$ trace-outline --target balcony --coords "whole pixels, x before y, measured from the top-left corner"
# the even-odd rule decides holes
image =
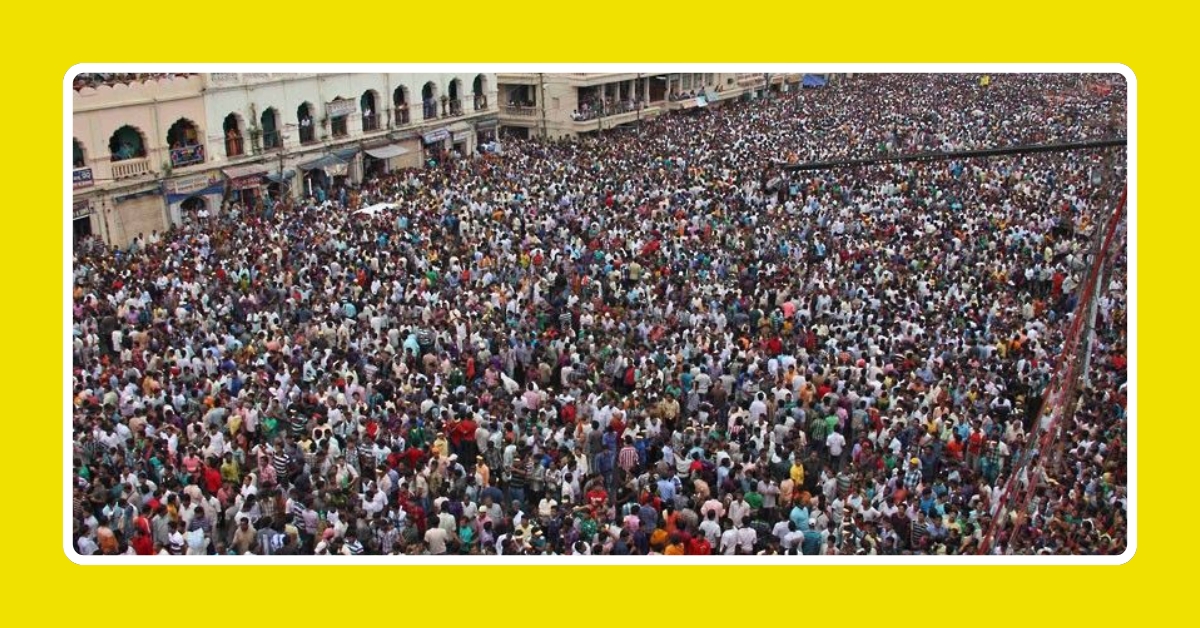
[[[487,98],[485,94],[475,94],[473,98],[474,106],[474,111],[484,111],[488,109],[488,105]]]
[[[423,103],[423,119],[427,120],[432,119],[436,119],[438,116],[438,112],[437,101],[429,100]]]
[[[227,136],[225,140],[226,155],[231,158],[241,156],[245,154],[244,143],[244,139],[240,136]]]
[[[302,120],[300,127],[299,134],[300,144],[305,145],[316,143],[316,137],[315,130],[310,121],[306,124]]]
[[[538,114],[538,108],[531,106],[506,106],[501,108],[501,113],[506,116],[523,117],[536,117]]]
[[[137,177],[150,173],[149,160],[143,156],[139,158],[129,159],[112,162],[112,179],[123,179]]]
[[[449,99],[449,116],[463,116],[463,110],[462,103],[461,99]]]
[[[268,151],[278,150],[282,148],[282,137],[280,131],[276,130],[267,131],[262,134],[263,150]]]
[[[362,128],[364,133],[368,132],[379,131],[381,124],[381,117],[379,114],[365,115],[362,116]]]
[[[394,113],[395,126],[402,126],[411,124],[409,107],[405,105],[404,106],[396,107]]]
[[[197,143],[196,145],[186,146],[170,149],[170,163],[173,168],[180,168],[202,163],[205,161],[204,146]]]

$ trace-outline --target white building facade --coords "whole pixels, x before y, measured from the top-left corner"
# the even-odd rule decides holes
[[[184,75],[75,89],[72,106],[73,228],[76,236],[98,235],[111,244],[122,245],[180,223],[196,212],[216,213],[233,201],[256,205],[268,198],[297,197],[336,186],[359,184],[367,173],[421,167],[431,159],[472,155],[481,143],[494,140],[498,126],[497,85],[495,74],[362,74],[210,74]]]
[[[265,197],[302,196],[333,184],[358,184],[367,173],[418,167],[453,150],[464,156],[473,154],[481,141],[490,141],[498,127],[495,74],[341,74],[208,74],[204,96],[208,150],[225,177],[233,199],[254,204]]]

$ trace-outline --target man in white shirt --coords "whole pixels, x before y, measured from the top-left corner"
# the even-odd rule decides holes
[[[825,445],[830,459],[831,466],[838,471],[842,471],[844,458],[843,453],[846,442],[845,437],[836,429],[826,437]]]

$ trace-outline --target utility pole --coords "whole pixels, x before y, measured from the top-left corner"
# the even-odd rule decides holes
[[[546,97],[546,88],[544,78],[544,73],[539,73],[540,96],[539,98],[541,107],[542,129],[542,137],[545,141],[548,137],[546,110],[546,105],[545,101]]]

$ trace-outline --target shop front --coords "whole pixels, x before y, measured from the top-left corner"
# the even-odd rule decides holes
[[[322,202],[362,179],[357,166],[359,149],[355,146],[327,153],[315,159],[299,164],[298,168],[303,172],[304,187],[302,191],[305,196],[313,197]]]
[[[172,226],[206,218],[218,212],[225,192],[225,184],[218,171],[210,172],[164,181],[163,190],[168,206],[168,213]]]
[[[494,119],[485,120],[478,122],[476,126],[476,146],[482,146],[489,145],[496,141],[499,123],[498,119]]]
[[[257,164],[227,168],[221,170],[227,180],[227,199],[231,202],[236,202],[247,208],[254,209],[261,207],[263,200],[263,193],[266,182],[266,167]]]
[[[447,148],[446,143],[451,137],[451,133],[449,129],[444,127],[424,133],[421,137],[425,163],[430,166],[440,164],[445,157]]]
[[[77,242],[83,238],[91,236],[98,231],[93,223],[95,214],[92,208],[92,203],[90,199],[73,199],[72,227],[73,241]]]
[[[394,142],[364,149],[364,175],[369,177],[384,175],[395,169],[406,167],[407,156],[412,155],[413,151],[399,142]]]

